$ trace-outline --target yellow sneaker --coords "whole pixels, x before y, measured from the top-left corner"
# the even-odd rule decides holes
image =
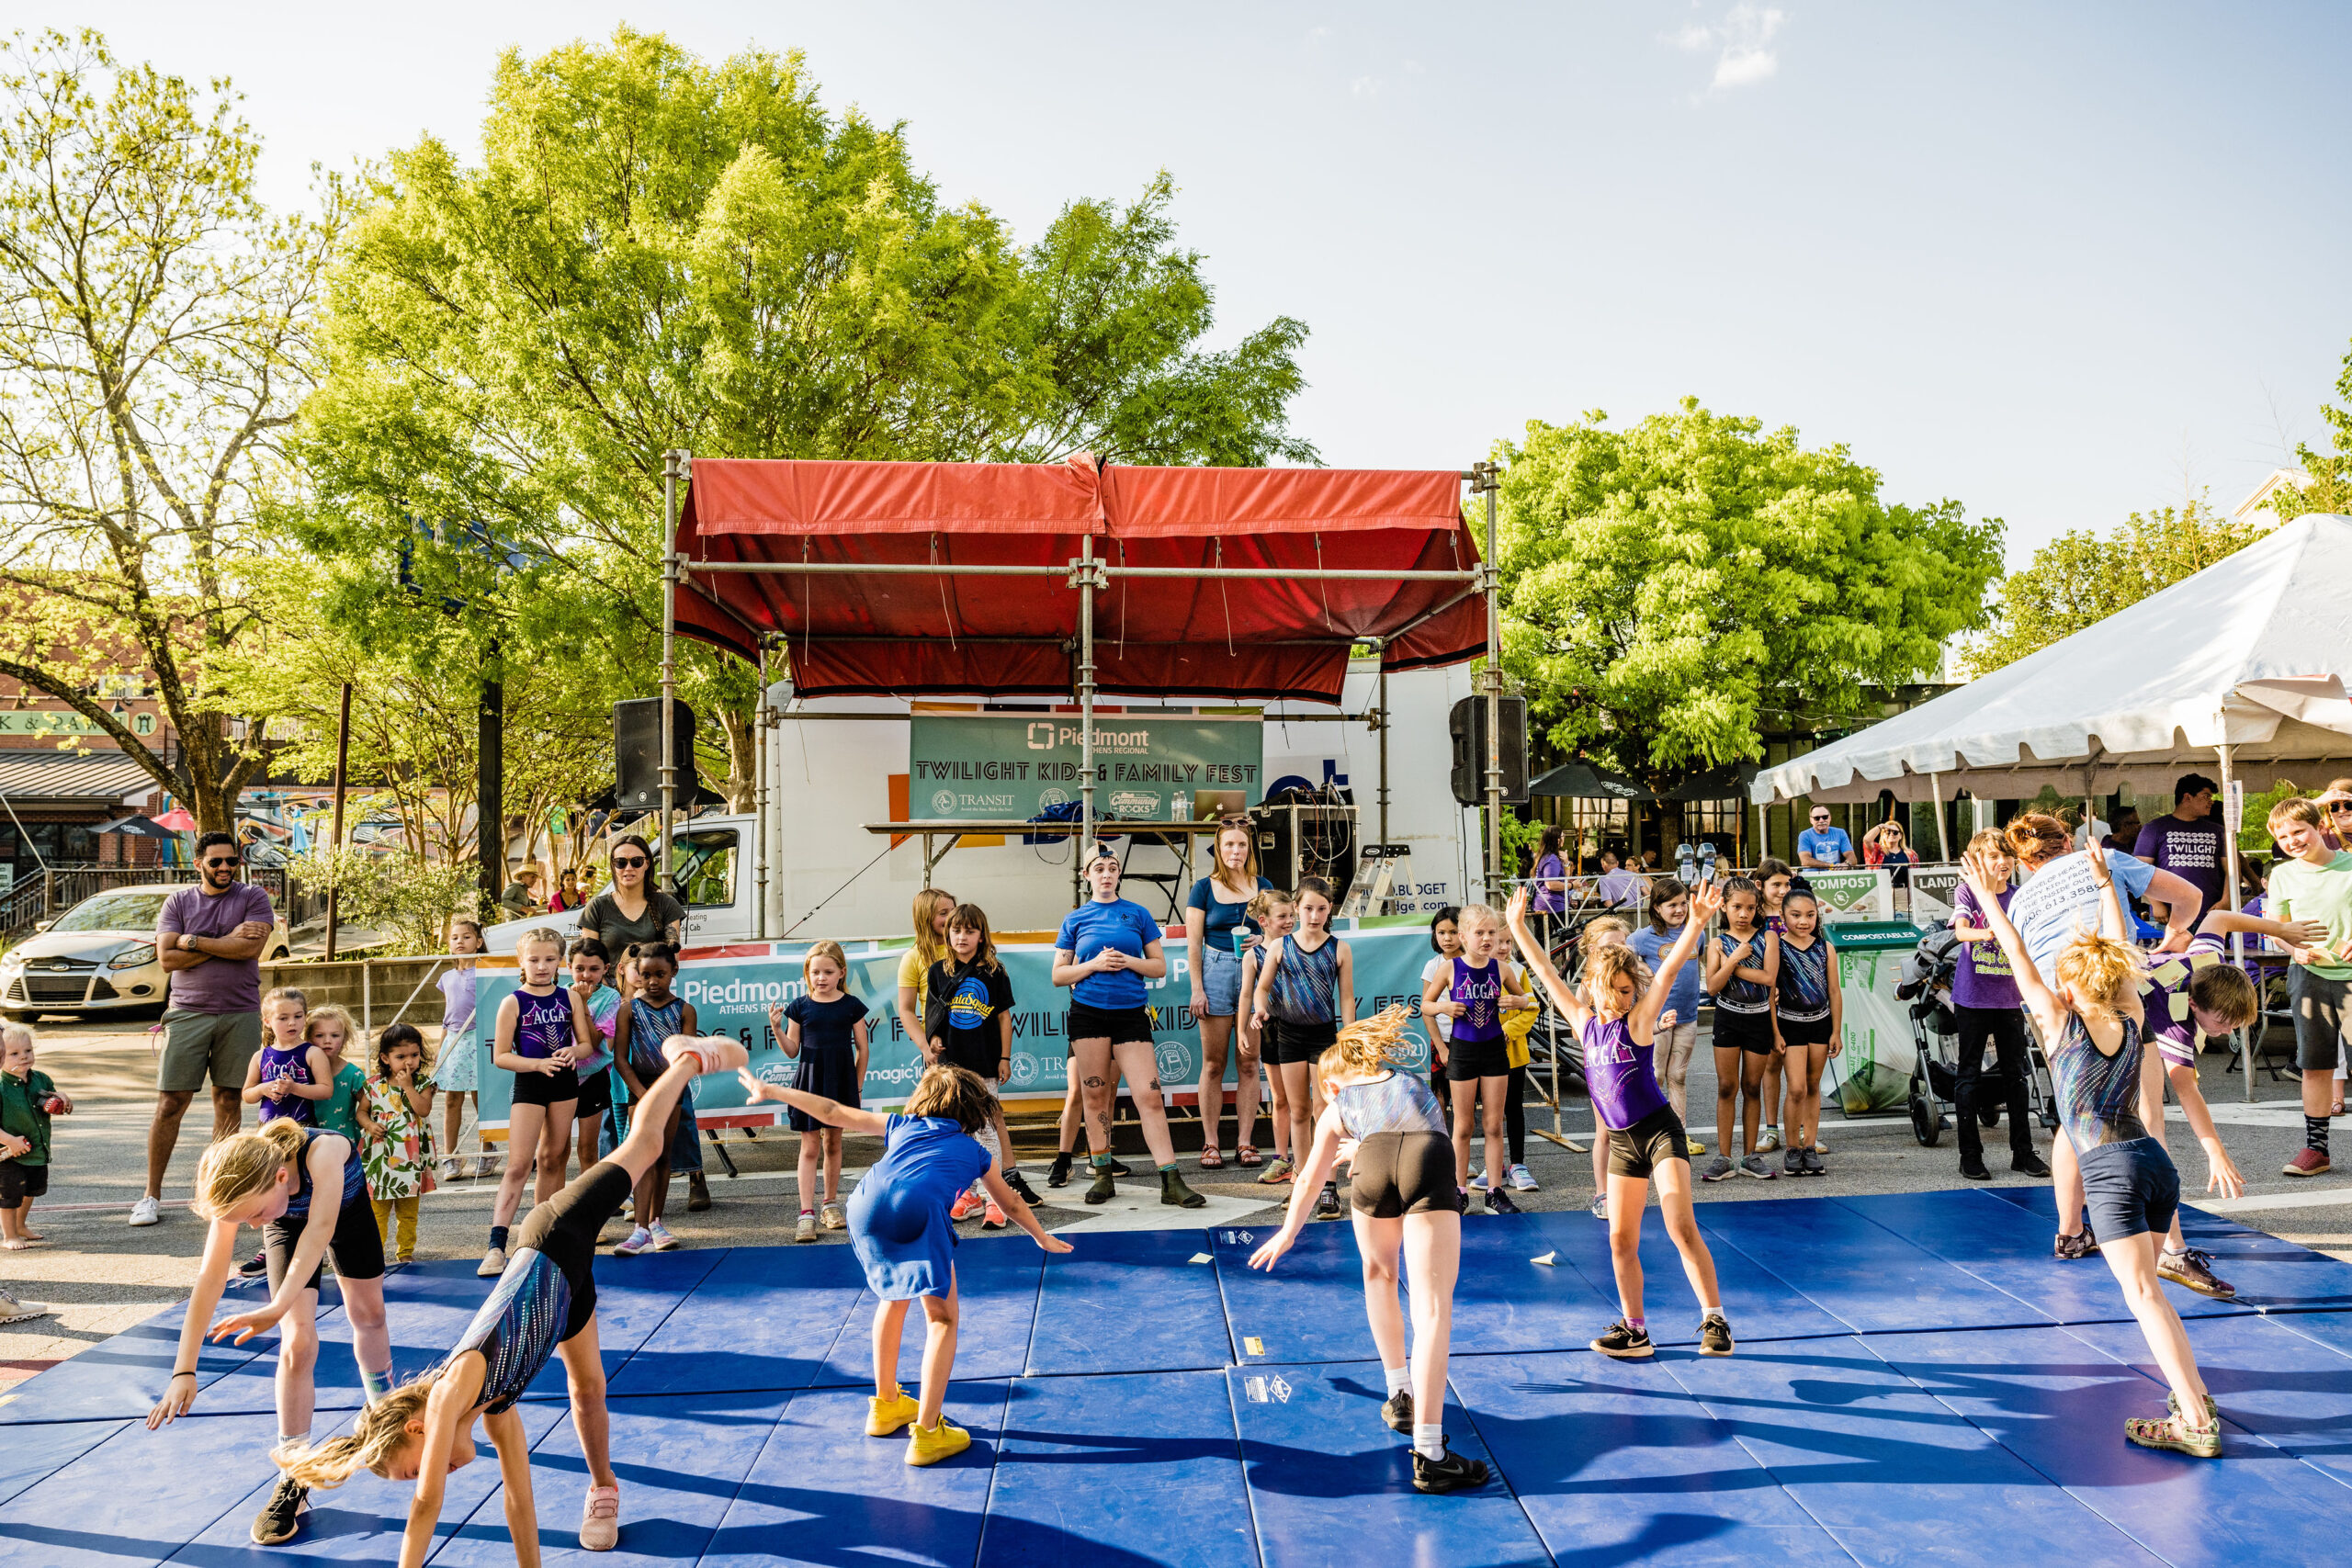
[[[909,1426],[910,1443],[906,1457],[907,1464],[921,1466],[933,1464],[963,1451],[970,1446],[968,1432],[946,1422],[944,1416],[936,1427],[926,1428],[919,1425]]]
[[[913,1421],[920,1408],[915,1399],[900,1392],[889,1398],[869,1397],[869,1413],[865,1427],[866,1435],[873,1437],[885,1437],[892,1435]]]

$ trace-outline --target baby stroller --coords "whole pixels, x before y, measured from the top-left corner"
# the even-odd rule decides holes
[[[1961,943],[1949,926],[1939,925],[1927,931],[1905,964],[1894,994],[1907,1006],[1917,1051],[1907,1102],[1916,1139],[1924,1146],[1936,1146],[1955,1106],[1957,1083],[1957,1015],[1951,998]],[[2052,1084],[2041,1045],[2029,1030],[2027,1087],[2030,1103],[2022,1111],[2038,1116],[2046,1131],[2058,1127]],[[1977,1079],[1977,1112],[1984,1129],[1995,1128],[2006,1105],[2006,1086],[1987,1060]]]

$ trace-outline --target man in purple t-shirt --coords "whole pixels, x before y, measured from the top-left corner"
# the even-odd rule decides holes
[[[2222,900],[2227,863],[2223,827],[2211,816],[2216,783],[2201,774],[2183,775],[2176,784],[2176,804],[2172,813],[2143,826],[2132,852],[2142,862],[2177,875],[2200,890],[2204,911],[2234,909],[2235,903]]]
[[[234,837],[216,831],[200,836],[195,853],[201,881],[170,895],[160,912],[155,944],[170,983],[164,1020],[166,1042],[158,1068],[156,1106],[149,1134],[146,1193],[133,1207],[129,1223],[140,1226],[156,1224],[164,1177],[187,1105],[209,1076],[212,1089],[215,1141],[235,1134],[242,1123],[242,1090],[249,1062],[261,1044],[258,958],[274,928],[274,914],[265,890],[237,880],[242,853]]]

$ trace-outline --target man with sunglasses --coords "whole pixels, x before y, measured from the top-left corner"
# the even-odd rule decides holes
[[[1855,850],[1846,830],[1831,826],[1831,813],[1826,806],[1815,805],[1810,809],[1810,828],[1799,834],[1797,846],[1801,866],[1806,869],[1825,869],[1859,864]]]
[[[213,1096],[213,1141],[234,1135],[243,1122],[241,1092],[249,1062],[261,1044],[259,957],[276,922],[266,892],[239,880],[241,855],[236,839],[227,832],[209,832],[199,837],[195,852],[200,881],[173,893],[161,908],[155,944],[170,984],[164,1021],[165,1043],[158,1068],[156,1107],[149,1133],[146,1192],[133,1206],[129,1224],[140,1227],[158,1224],[164,1181],[187,1107],[209,1076]]]

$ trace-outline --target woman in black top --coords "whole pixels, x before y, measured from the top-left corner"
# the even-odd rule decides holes
[[[613,886],[588,901],[580,919],[581,935],[600,941],[610,953],[620,954],[632,945],[658,941],[683,946],[684,908],[670,893],[648,885],[652,854],[644,838],[632,833],[618,840],[612,848]]]

